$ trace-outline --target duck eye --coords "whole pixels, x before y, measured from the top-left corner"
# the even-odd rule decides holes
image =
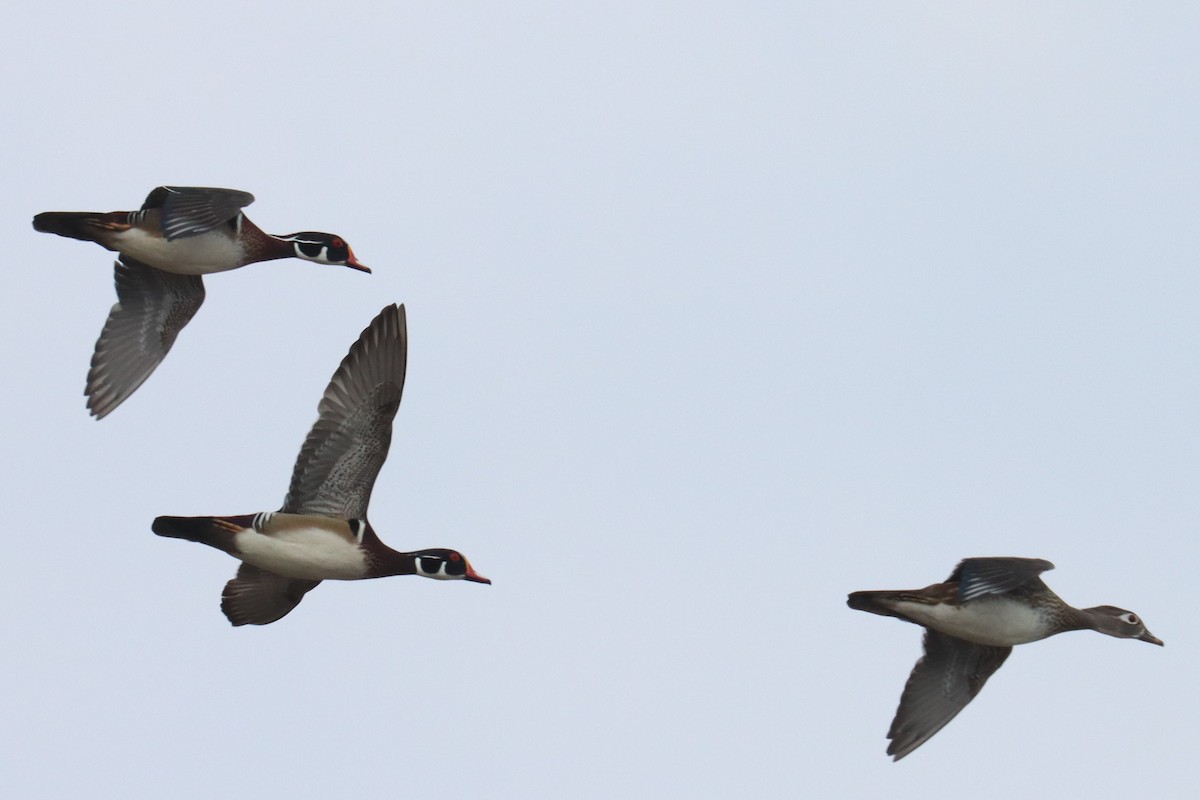
[[[333,247],[338,248],[342,248],[344,245],[344,241],[339,237],[334,237],[332,241]]]
[[[461,557],[459,553],[455,552],[450,555],[450,560],[455,562],[459,561]]]

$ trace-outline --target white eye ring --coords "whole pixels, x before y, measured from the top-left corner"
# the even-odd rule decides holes
[[[1133,624],[1134,625],[1139,624],[1139,620],[1137,616],[1131,612],[1127,612],[1118,617],[1123,621],[1129,624]]]

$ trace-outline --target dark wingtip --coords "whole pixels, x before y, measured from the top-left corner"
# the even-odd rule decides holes
[[[103,419],[111,413],[119,404],[113,404],[107,401],[102,401],[96,397],[90,386],[85,389],[84,393],[87,398],[87,408],[89,415],[98,421]]]

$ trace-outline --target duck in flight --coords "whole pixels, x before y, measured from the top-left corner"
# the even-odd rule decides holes
[[[1077,609],[1062,601],[1038,576],[1055,565],[1042,559],[1007,557],[962,559],[946,582],[914,590],[852,592],[847,604],[854,609],[902,619],[925,627],[924,654],[917,662],[907,682],[887,738],[891,741],[887,753],[898,761],[924,743],[956,716],[979,692],[987,680],[1005,662],[1013,647],[1072,630],[1093,630],[1119,638],[1136,639],[1161,646],[1164,642],[1151,634],[1137,614],[1111,605]]]
[[[96,243],[119,254],[114,269],[118,301],[111,310],[95,348],[85,390],[88,409],[98,419],[112,412],[147,379],[171,348],[180,330],[190,321],[206,297],[201,275],[226,271],[257,262],[292,257],[370,272],[356,257],[342,237],[320,232],[303,232],[277,236],[263,232],[241,212],[255,200],[249,192],[218,188],[161,186],[150,192],[140,210],[115,212],[45,212],[34,216],[33,227],[39,231]]]
[[[405,308],[389,304],[365,329],[335,372],[318,406],[319,417],[304,442],[294,468],[290,488],[280,511],[221,517],[157,517],[151,528],[157,535],[207,544],[241,560],[237,575],[224,586],[221,609],[233,625],[265,625],[284,617],[322,580],[353,580],[403,575],[491,584],[457,551],[438,548],[403,553],[382,544],[366,517],[372,489],[390,446],[393,419],[401,401],[406,369],[407,340]]]

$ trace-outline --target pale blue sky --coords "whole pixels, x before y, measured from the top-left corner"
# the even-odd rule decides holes
[[[5,660],[0,729],[3,784],[22,797],[909,798],[952,787],[981,799],[1010,797],[1015,785],[1061,798],[1195,797],[1197,628],[1190,594],[1200,550],[1198,175],[1200,12],[1194,4],[1030,3],[433,3],[243,4],[218,1],[126,11],[88,1],[10,9],[0,62],[2,231],[10,262],[0,305],[5,372],[2,478],[12,545],[0,597]],[[217,605],[236,563],[220,552],[151,534],[156,514],[238,514],[278,508],[323,387],[359,330],[388,302],[408,304],[409,382],[369,516],[392,547],[457,547],[494,586],[401,579],[322,585],[287,619],[265,628],[231,629]],[[267,231],[327,230],[344,236],[375,275],[288,260],[209,277],[207,301],[157,373],[107,420],[90,420],[81,394],[93,346],[113,297],[110,253],[30,229],[36,211],[129,209],[159,183],[237,187],[258,196],[247,215]],[[845,608],[848,590],[925,586],[969,555],[1020,555],[1055,561],[1046,581],[1070,603],[1135,609],[1166,648],[1081,632],[1018,648],[970,708],[906,761],[890,763],[884,736],[920,643],[919,629]]]

